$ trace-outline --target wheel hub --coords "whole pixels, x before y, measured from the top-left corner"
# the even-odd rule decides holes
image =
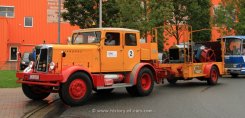
[[[151,85],[151,79],[150,75],[145,73],[145,74],[142,75],[141,79],[141,83],[143,90],[149,90]]]
[[[75,80],[71,82],[69,89],[69,92],[70,96],[74,99],[81,99],[83,96],[84,98],[84,96],[86,92],[86,85],[84,81],[80,79],[75,79]]]

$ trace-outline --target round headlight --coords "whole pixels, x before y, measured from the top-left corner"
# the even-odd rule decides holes
[[[53,62],[52,61],[49,65],[49,70],[53,70],[55,67],[55,63]]]

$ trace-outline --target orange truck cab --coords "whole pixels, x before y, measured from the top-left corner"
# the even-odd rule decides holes
[[[58,92],[61,99],[67,104],[73,106],[84,104],[90,96],[93,90],[98,93],[110,93],[114,88],[125,87],[128,93],[134,96],[146,96],[151,93],[155,82],[159,83],[164,75],[159,73],[158,69],[156,69],[156,64],[158,61],[157,41],[147,42],[146,39],[140,39],[140,32],[136,30],[121,28],[92,28],[90,29],[85,29],[74,31],[71,38],[71,43],[67,45],[48,44],[36,45],[34,53],[35,57],[35,61],[30,62],[29,66],[23,71],[18,71],[16,75],[18,79],[17,82],[22,84],[22,88],[25,95],[31,99],[36,100],[45,99],[51,92]]]

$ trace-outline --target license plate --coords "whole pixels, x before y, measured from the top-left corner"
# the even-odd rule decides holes
[[[28,79],[33,80],[39,80],[39,75],[30,75],[30,78]]]

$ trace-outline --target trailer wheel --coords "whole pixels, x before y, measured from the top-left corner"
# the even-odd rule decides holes
[[[219,76],[219,72],[217,68],[218,67],[212,66],[211,70],[210,71],[210,78],[207,79],[208,86],[209,85],[213,85],[217,84]]]
[[[142,68],[139,73],[137,79],[137,84],[132,87],[127,87],[126,89],[129,94],[133,96],[145,96],[149,95],[152,91],[154,86],[153,75],[151,70],[147,68]]]
[[[31,86],[26,84],[22,84],[22,89],[25,95],[26,96],[31,99],[34,100],[41,100],[49,96],[50,94],[51,93],[44,90],[47,89],[41,86]]]
[[[86,103],[91,95],[92,91],[92,84],[90,79],[88,75],[84,73],[73,73],[69,78],[66,83],[63,83],[60,88],[59,94],[62,101],[68,105],[73,106],[84,105],[82,104]]]
[[[107,94],[111,93],[114,89],[112,88],[110,89],[103,89],[99,90],[95,89],[94,91],[98,94]]]
[[[168,83],[173,85],[176,84],[177,80],[178,79],[171,79],[167,78]]]

